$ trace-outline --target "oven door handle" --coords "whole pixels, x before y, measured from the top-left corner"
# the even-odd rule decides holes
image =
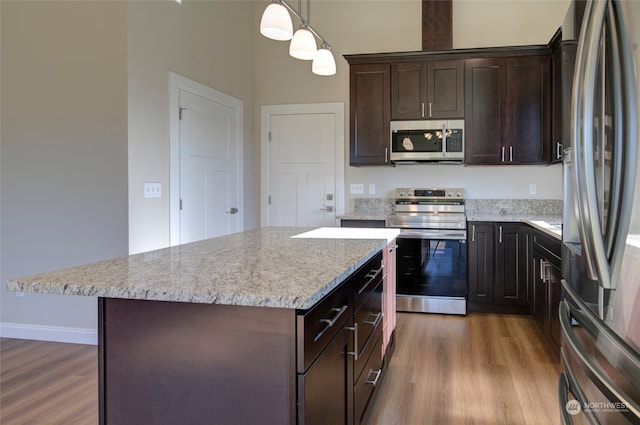
[[[455,240],[466,241],[466,230],[435,230],[435,231],[420,229],[401,229],[398,238],[413,239],[432,239],[451,240]]]

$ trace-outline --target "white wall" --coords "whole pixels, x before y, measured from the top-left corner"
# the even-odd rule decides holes
[[[129,188],[130,252],[135,253],[168,246],[170,242],[169,223],[169,94],[168,90],[169,70],[244,101],[245,168],[245,228],[253,228],[257,223],[254,168],[253,123],[253,42],[253,3],[246,1],[186,1],[181,4],[170,1],[131,1],[128,6],[129,170]],[[163,196],[159,199],[144,199],[142,186],[145,181],[162,182]]]
[[[1,119],[1,251],[0,330],[4,336],[13,336],[17,332],[36,337],[46,334],[53,327],[90,338],[96,328],[97,305],[96,298],[27,294],[22,299],[6,291],[4,283],[10,278],[86,263],[127,254],[127,169],[126,8],[122,2],[23,2],[1,1],[1,34],[2,78]]]

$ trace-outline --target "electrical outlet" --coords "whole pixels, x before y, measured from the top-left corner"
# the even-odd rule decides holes
[[[375,194],[376,190],[376,188],[375,184],[369,184],[368,187],[368,193],[371,194]]]
[[[350,193],[353,194],[364,194],[364,184],[350,184]]]
[[[147,198],[161,198],[162,194],[161,183],[157,182],[145,182],[144,185],[144,197]]]
[[[532,195],[537,193],[537,188],[536,184],[530,184],[530,194],[532,194]]]

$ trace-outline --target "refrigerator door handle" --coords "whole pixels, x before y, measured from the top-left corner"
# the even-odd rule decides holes
[[[605,338],[628,358],[635,369],[640,371],[640,355],[631,347],[618,335],[602,322],[576,293],[570,285],[565,279],[561,279],[561,284],[563,292],[567,295],[570,303],[575,305],[579,311],[582,318],[586,323],[583,324]]]
[[[576,54],[572,92],[571,117],[570,122],[572,123],[571,134],[573,153],[573,167],[578,218],[578,228],[582,245],[582,251],[588,276],[592,281],[597,279],[591,239],[588,237],[591,231],[593,222],[590,207],[586,205],[587,199],[585,195],[587,183],[585,157],[588,156],[586,138],[592,138],[593,118],[593,103],[595,87],[596,61],[594,55],[597,51],[605,6],[603,2],[587,1]],[[601,19],[597,22],[593,22],[596,8],[600,11]],[[593,29],[595,25],[599,30],[594,34]]]
[[[577,360],[581,362],[589,371],[592,378],[595,382],[596,386],[606,388],[609,393],[625,406],[628,411],[636,417],[640,419],[640,406],[636,403],[617,385],[608,377],[606,373],[595,359],[586,349],[572,330],[571,315],[583,326],[588,330],[593,323],[589,323],[589,319],[574,307],[571,307],[567,301],[563,299],[560,303],[559,316],[563,339],[577,356]]]

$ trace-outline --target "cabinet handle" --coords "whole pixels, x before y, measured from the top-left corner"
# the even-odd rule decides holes
[[[513,162],[513,147],[511,146],[510,145],[509,150],[510,162]]]
[[[556,143],[556,159],[562,159],[562,143],[558,141]]]
[[[358,349],[358,325],[356,322],[353,327],[346,327],[347,330],[350,330],[354,332],[354,351],[352,352],[347,352],[348,355],[353,355],[356,362],[359,358]]]
[[[429,117],[432,117],[432,102],[429,102]]]
[[[501,226],[499,226],[499,243],[502,243],[503,239],[503,227]]]
[[[475,242],[475,233],[476,229],[475,225],[472,225],[472,240],[470,241]]]
[[[540,259],[539,264],[539,268],[540,278],[544,284],[545,282],[546,284],[545,277],[544,264],[544,260],[542,259]]]
[[[374,386],[375,387],[381,375],[382,370],[380,369],[376,371],[375,371],[371,369],[365,381],[366,384],[370,384]],[[372,380],[369,379],[371,375],[375,375],[375,378]]]
[[[317,342],[326,332],[328,330],[333,326],[341,315],[348,309],[348,305],[345,305],[340,308],[334,308],[330,310],[336,312],[336,315],[331,319],[322,319],[319,321],[327,323],[323,329],[314,337],[314,342]]]
[[[388,161],[388,148],[385,148],[385,155],[384,162],[387,163]]]
[[[368,279],[364,285],[357,291],[358,295],[362,293],[380,274],[383,269],[382,265],[379,269],[375,270],[373,270],[366,275]]]
[[[425,104],[426,103],[422,102],[421,107],[421,116],[424,117],[425,117]]]
[[[505,162],[505,147],[503,147],[505,146],[501,147],[501,162]]]
[[[370,314],[367,318],[367,320],[363,322],[363,324],[370,325],[372,325],[375,329],[379,323],[383,316],[383,314],[384,313],[380,312],[376,314],[375,313],[375,318],[373,321],[369,320],[369,316],[370,318],[372,314]]]

